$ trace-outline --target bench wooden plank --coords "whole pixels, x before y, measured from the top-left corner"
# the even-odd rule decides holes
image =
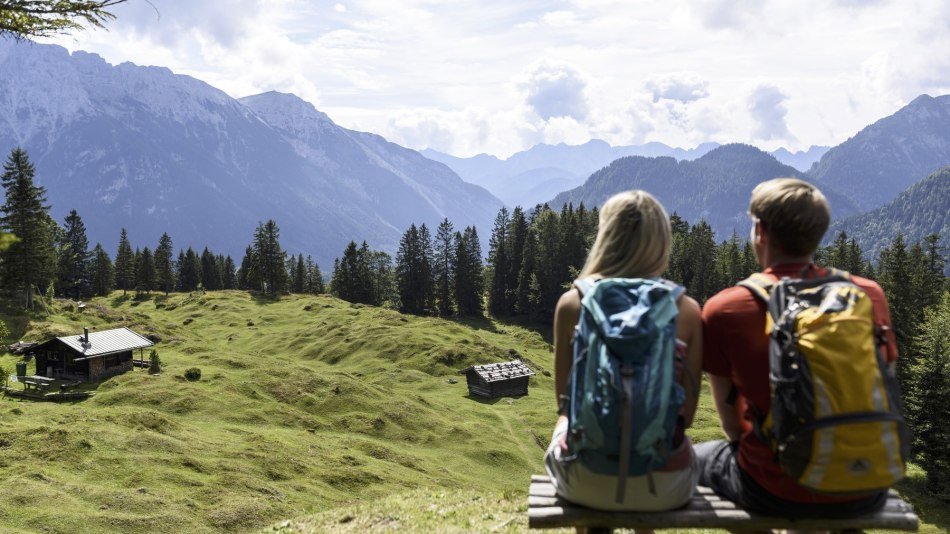
[[[710,488],[699,486],[690,503],[678,510],[658,512],[611,512],[595,510],[576,505],[558,497],[549,477],[534,475],[529,488],[529,528],[595,527],[608,528],[724,528],[734,530],[801,529],[841,530],[854,529],[887,529],[915,531],[919,528],[919,520],[911,506],[899,498],[895,492],[890,492],[884,507],[874,514],[845,519],[793,519],[756,515],[739,509],[730,501],[719,498]]]

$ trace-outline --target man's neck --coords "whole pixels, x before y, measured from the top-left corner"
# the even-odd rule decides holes
[[[779,254],[775,255],[770,255],[767,262],[767,268],[771,268],[773,269],[785,265],[801,265],[808,264],[813,262],[813,255],[799,256],[790,256]]]

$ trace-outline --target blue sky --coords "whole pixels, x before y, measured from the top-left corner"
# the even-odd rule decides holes
[[[503,157],[541,142],[578,144],[597,137],[616,145],[658,141],[688,147],[704,141],[750,142],[766,149],[840,143],[869,123],[891,113],[921,93],[950,94],[950,2],[939,0],[829,0],[813,2],[786,0],[686,0],[663,2],[604,0],[495,1],[377,0],[328,1],[266,0],[131,0],[113,9],[118,18],[105,30],[88,31],[50,40],[71,49],[96,52],[110,62],[166,66],[179,73],[193,75],[237,97],[272,90],[292,92],[308,100],[343,126],[377,133],[412,148],[430,147],[459,155],[487,152]]]

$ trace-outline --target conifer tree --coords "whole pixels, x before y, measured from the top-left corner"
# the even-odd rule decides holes
[[[436,307],[439,315],[445,317],[454,314],[454,281],[452,276],[455,259],[454,231],[453,224],[445,217],[438,227],[434,247],[434,262],[433,269],[434,275]]]
[[[950,338],[947,334],[950,330],[950,292],[944,292],[940,300],[925,311],[925,317],[913,339],[911,350],[914,354],[914,361],[908,372],[908,383],[914,387],[905,391],[908,418],[912,427],[918,453],[918,464],[927,472],[927,487],[931,495],[943,501],[950,501],[950,427],[946,424],[950,416]]]
[[[0,208],[4,215],[0,219],[0,228],[12,234],[16,239],[3,253],[2,258],[2,277],[4,286],[21,289],[24,294],[25,305],[29,309],[33,309],[33,287],[45,286],[53,276],[55,265],[53,230],[55,223],[51,223],[46,204],[45,189],[34,184],[35,169],[25,151],[18,147],[14,149],[4,164],[0,182],[5,190],[5,202]]]
[[[99,243],[97,243],[91,255],[90,268],[90,275],[92,287],[92,293],[97,296],[106,296],[112,291],[115,285],[115,270],[110,258],[107,253]]]
[[[255,233],[254,242],[254,257],[256,261],[256,268],[259,273],[265,292],[275,297],[288,286],[288,275],[285,265],[286,255],[279,243],[279,228],[274,220],[269,220],[265,223],[260,224]]]
[[[195,252],[193,248],[189,247],[183,258],[180,256],[178,268],[179,274],[178,286],[181,291],[187,292],[196,291],[201,281],[202,267],[199,255]]]
[[[435,288],[434,273],[434,257],[432,240],[430,232],[424,223],[419,227],[420,261],[420,274],[421,282],[420,289],[422,293],[421,298],[422,309],[427,313],[431,312],[435,306],[435,296],[434,292]]]
[[[396,290],[394,270],[392,263],[392,259],[390,255],[381,251],[370,251],[368,254],[368,259],[371,270],[371,282],[370,286],[372,289],[371,304],[381,306],[387,303],[393,304],[398,298],[398,293]]]
[[[228,290],[237,289],[237,284],[235,270],[235,262],[229,254],[223,261],[222,274],[222,289]]]
[[[202,285],[205,290],[217,290],[221,288],[221,273],[219,269],[216,256],[205,246],[200,258],[201,270],[201,279]]]
[[[154,259],[151,250],[146,246],[139,255],[137,263],[136,290],[140,293],[143,292],[147,294],[154,288],[156,279]]]
[[[309,294],[321,294],[325,292],[323,276],[318,264],[317,265],[309,254],[305,260],[306,282],[305,292]]]
[[[400,310],[406,313],[420,314],[425,311],[424,278],[424,257],[423,247],[418,228],[413,223],[408,230],[402,236],[397,254],[396,267],[396,282],[400,305]]]
[[[166,232],[162,234],[154,255],[157,288],[165,293],[166,297],[175,287],[174,267],[172,259],[173,249],[173,244],[171,239]]]
[[[342,259],[336,260],[331,281],[331,290],[334,295],[341,299],[351,302],[356,302],[359,297],[359,291],[358,287],[360,274],[360,268],[359,249],[353,240],[347,246],[344,251]]]
[[[498,316],[506,314],[509,308],[508,298],[509,284],[508,277],[511,269],[510,264],[511,259],[508,247],[509,237],[508,233],[511,220],[507,207],[502,207],[496,216],[489,242],[489,265],[490,279],[488,295],[488,305],[489,313]]]
[[[534,224],[537,228],[538,240],[537,244],[536,275],[539,288],[539,309],[536,311],[546,318],[553,317],[554,306],[564,290],[563,285],[568,280],[569,274],[562,255],[563,251],[558,214],[548,208],[537,214]]]
[[[510,256],[509,261],[509,270],[507,276],[506,298],[507,306],[505,313],[509,315],[515,314],[517,310],[517,295],[519,283],[519,278],[524,256],[528,225],[523,209],[518,205],[512,211],[507,238],[506,246]]]
[[[456,251],[456,262],[453,277],[455,281],[455,294],[459,315],[483,315],[483,298],[484,284],[480,245],[475,226],[465,228],[464,233],[455,233]]]
[[[537,318],[540,292],[536,271],[537,252],[538,244],[537,231],[533,226],[529,226],[526,236],[522,262],[518,278],[516,312],[527,315],[533,318]]]
[[[91,282],[89,272],[89,260],[88,241],[82,219],[75,210],[71,210],[65,219],[63,239],[59,246],[58,271],[57,285],[61,294],[79,300],[91,294]]]
[[[291,292],[300,294],[304,293],[307,279],[307,271],[302,253],[298,255],[295,266]]]
[[[247,247],[238,272],[237,279],[238,288],[244,290],[252,290],[261,288],[258,280],[256,278],[254,254],[252,246]]]
[[[705,220],[701,220],[691,228],[687,244],[687,268],[683,282],[689,289],[691,295],[699,301],[703,302],[715,293],[719,286],[716,274],[715,263],[715,254],[716,250],[713,231]]]
[[[115,269],[116,286],[123,291],[124,296],[129,289],[134,289],[136,272],[135,274],[134,256],[131,245],[128,239],[126,229],[122,228],[116,256]]]

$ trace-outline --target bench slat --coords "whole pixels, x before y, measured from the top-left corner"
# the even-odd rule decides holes
[[[841,519],[789,519],[756,515],[737,508],[733,502],[718,497],[710,488],[700,486],[687,506],[678,510],[659,512],[608,512],[590,509],[576,505],[558,497],[549,477],[537,475],[532,477],[529,495],[529,527],[534,528],[556,528],[572,526],[618,528],[729,528],[737,530],[800,529],[842,530],[847,529],[890,529],[912,531],[918,530],[919,520],[910,505],[900,499],[896,493],[891,491],[883,508],[874,514],[855,518]]]

